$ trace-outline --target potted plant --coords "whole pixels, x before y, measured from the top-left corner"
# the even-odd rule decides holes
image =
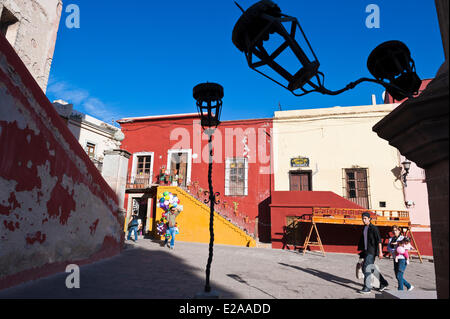
[[[234,208],[234,213],[237,217],[238,215],[238,207],[239,203],[238,203],[234,201],[233,200]]]

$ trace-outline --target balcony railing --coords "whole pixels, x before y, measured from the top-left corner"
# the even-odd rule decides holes
[[[127,177],[127,181],[126,186],[127,189],[143,189],[150,188],[152,184],[151,181],[151,174],[140,174],[134,176],[132,175]]]
[[[361,217],[363,212],[369,212],[374,222],[378,226],[384,226],[397,224],[399,226],[405,227],[410,225],[410,217],[408,211],[386,210],[370,210],[346,208],[324,208],[314,207],[312,213],[313,214],[305,214],[298,218],[301,221],[314,221],[322,223],[345,224],[362,224],[362,220]]]

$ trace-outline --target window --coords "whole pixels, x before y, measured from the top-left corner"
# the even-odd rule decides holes
[[[127,178],[127,188],[147,188],[151,187],[152,182],[153,170],[153,165],[154,153],[150,152],[139,152],[133,154],[132,167],[131,172]]]
[[[137,168],[136,172],[138,176],[141,175],[150,175],[151,171],[151,156],[138,156],[137,167]]]
[[[369,209],[369,195],[368,186],[367,169],[359,168],[353,169],[345,169],[345,184],[346,198],[351,201],[365,208]]]
[[[248,162],[246,158],[227,158],[225,168],[226,169],[225,176],[225,196],[248,196]]]
[[[17,18],[7,9],[4,6],[2,11],[1,12],[0,21],[0,32],[10,43],[10,44],[14,46],[17,36],[17,34],[19,26],[19,22]]]
[[[96,145],[92,143],[88,142],[87,143],[86,148],[86,152],[90,158],[95,158],[95,149]]]

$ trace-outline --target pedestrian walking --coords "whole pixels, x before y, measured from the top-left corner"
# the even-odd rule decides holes
[[[378,228],[371,223],[372,219],[369,212],[364,212],[362,215],[362,219],[364,226],[358,245],[358,250],[360,250],[360,256],[363,260],[362,268],[364,275],[364,284],[363,289],[358,292],[363,294],[367,294],[371,292],[372,288],[371,280],[373,275],[378,276],[380,283],[379,291],[384,291],[388,287],[388,283],[379,271],[375,263],[375,259],[377,255],[381,259],[383,258],[382,251],[381,237]]]
[[[406,286],[407,290],[410,291],[415,287],[405,280],[404,275],[406,268],[409,263],[409,256],[408,251],[412,248],[410,244],[409,239],[403,236],[398,226],[392,226],[393,237],[389,239],[388,249],[392,256],[394,261],[394,271],[396,278],[398,282],[398,290],[403,292],[403,286]]]
[[[174,249],[175,237],[175,236],[178,232],[176,220],[177,216],[181,213],[182,209],[182,208],[181,204],[180,206],[170,208],[170,209],[166,215],[166,218],[168,222],[167,235],[164,244],[168,246],[168,248],[173,249]],[[169,239],[170,237],[171,239],[170,244],[168,243]]]
[[[128,234],[127,239],[130,240],[131,240],[131,235],[133,231],[134,233],[134,237],[135,237],[134,241],[137,242],[138,238],[138,230],[139,224],[138,219],[138,215],[134,214],[131,216],[131,220],[128,225]]]

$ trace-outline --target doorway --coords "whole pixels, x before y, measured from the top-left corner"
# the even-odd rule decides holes
[[[148,201],[146,198],[142,198],[139,202],[139,207],[137,212],[138,216],[138,219],[140,219],[142,223],[142,227],[140,233],[140,235],[145,235],[147,228],[147,221],[148,205]]]
[[[168,168],[170,176],[171,185],[174,186],[186,187],[190,183],[191,165],[191,150],[170,150],[168,156]]]
[[[153,199],[147,194],[142,194],[135,196],[129,196],[128,206],[127,223],[131,220],[131,215],[136,214],[138,218],[142,223],[142,232],[139,232],[139,234],[144,236],[150,231],[152,227],[152,222],[153,220],[151,215]]]
[[[290,187],[290,191],[312,191],[312,172],[308,171],[291,171],[289,173]]]

